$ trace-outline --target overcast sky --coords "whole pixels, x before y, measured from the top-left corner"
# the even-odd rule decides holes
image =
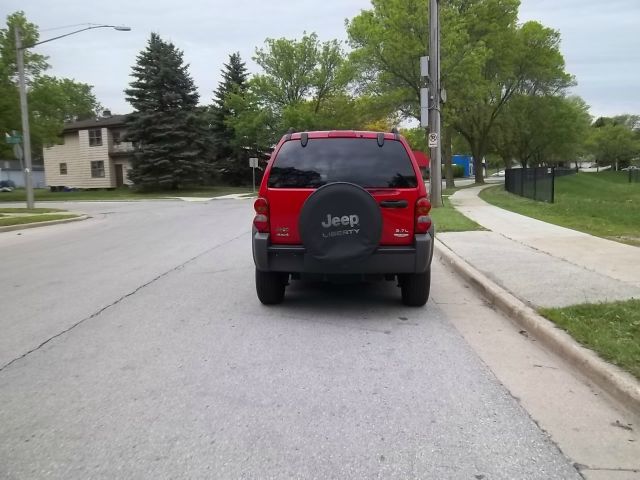
[[[193,0],[178,2],[174,0],[111,0],[107,2],[93,2],[81,0],[0,0],[0,14],[3,19],[14,10],[25,10],[28,19],[40,27],[42,40],[73,30],[55,28],[82,23],[123,24],[132,27],[132,32],[120,32],[109,29],[92,30],[36,47],[38,52],[50,56],[51,74],[91,84],[100,103],[115,113],[126,113],[132,110],[124,99],[123,89],[128,86],[130,69],[138,52],[145,47],[150,32],[156,32],[182,49],[200,93],[201,103],[209,103],[219,80],[219,72],[231,53],[238,50],[252,72],[258,69],[249,58],[267,37],[299,38],[304,31],[317,33],[321,40],[337,39],[346,40],[344,21],[370,6],[370,0]],[[537,20],[560,31],[562,36],[562,49],[567,65],[567,71],[576,76],[579,85],[573,91],[587,101],[594,117],[627,113],[640,114],[640,0],[521,0],[520,21]]]

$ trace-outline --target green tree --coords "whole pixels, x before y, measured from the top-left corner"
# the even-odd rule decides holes
[[[43,145],[56,143],[63,128],[63,123],[79,117],[94,116],[100,108],[90,86],[73,80],[57,78],[43,74],[49,67],[46,57],[27,48],[24,52],[32,147],[35,158],[40,154]],[[17,84],[15,38],[15,29],[19,25],[24,46],[35,44],[39,39],[38,29],[35,24],[28,22],[23,12],[15,12],[7,17],[6,27],[0,30],[0,132],[22,131]],[[0,154],[9,156],[13,154],[3,141],[0,145]]]
[[[225,64],[221,72],[222,78],[214,94],[214,100],[210,110],[210,131],[212,139],[212,147],[217,171],[225,182],[235,185],[245,183],[250,179],[251,175],[247,166],[250,155],[245,148],[237,148],[234,139],[235,133],[230,119],[238,114],[237,108],[229,100],[231,94],[242,96],[246,90],[248,74],[245,64],[238,53],[234,53],[229,56],[229,62]]]
[[[264,103],[275,111],[282,113],[285,109],[307,103],[311,103],[311,109],[314,114],[319,114],[325,102],[329,101],[335,96],[344,95],[352,75],[350,66],[344,59],[345,55],[338,41],[319,42],[316,33],[302,35],[301,40],[277,39],[266,39],[264,49],[257,49],[254,59],[264,72],[253,77],[253,90],[262,97]]]
[[[72,121],[78,118],[87,118],[94,117],[97,111],[101,108],[94,95],[90,85],[76,82],[68,79],[60,79],[50,76],[42,75],[33,80],[29,94],[29,109],[32,120],[32,133],[34,137],[44,144],[55,144],[59,140],[62,126],[64,122]]]
[[[233,113],[225,118],[225,125],[233,131],[232,148],[244,169],[249,156],[265,157],[284,133],[290,128],[301,131],[306,130],[354,128],[379,119],[379,110],[370,108],[368,103],[352,96],[347,89],[352,76],[351,68],[338,41],[319,42],[316,33],[302,35],[301,39],[266,39],[264,48],[257,48],[254,59],[263,70],[245,83],[243,88],[226,94],[224,108]]]
[[[619,125],[623,125],[630,129],[635,131],[640,132],[640,115],[622,114],[623,115],[618,115],[612,118],[613,123]]]
[[[584,151],[584,146],[589,130],[591,118],[588,112],[588,107],[580,97],[565,97],[554,95],[524,95],[518,94],[511,100],[496,123],[492,133],[492,150],[501,156],[505,167],[511,167],[511,160],[518,160],[522,166],[545,165],[575,161]]]
[[[132,68],[133,80],[125,91],[127,101],[132,105],[135,111],[127,120],[128,139],[137,145],[129,178],[142,189],[168,188],[177,189],[189,184],[201,182],[207,170],[203,156],[203,118],[197,106],[198,96],[194,83],[188,72],[188,66],[183,61],[183,53],[171,43],[163,41],[158,34],[152,33],[147,46],[137,57],[137,63]]]
[[[564,62],[559,50],[559,34],[535,22],[529,22],[521,26],[517,25],[518,0],[451,0],[441,6],[441,29],[442,85],[447,91],[448,100],[443,109],[444,133],[450,125],[466,139],[476,163],[476,182],[483,183],[482,159],[489,151],[491,132],[503,109],[515,94],[558,92],[571,83],[571,77],[564,72]],[[426,19],[427,0],[379,0],[374,2],[372,10],[364,11],[346,25],[353,50],[352,57],[359,70],[364,91],[372,95],[384,96],[405,116],[419,118],[419,92],[422,82],[419,71],[418,59],[428,51],[428,36]]]
[[[27,47],[38,42],[40,38],[37,25],[28,21],[23,11],[17,11],[7,16],[5,28],[0,29],[0,76],[11,78],[17,84],[17,65],[15,35],[16,26],[20,28],[22,41],[23,46]],[[34,78],[36,78],[51,66],[46,62],[48,58],[29,49],[25,49],[24,54],[25,76],[28,84]]]
[[[615,169],[622,168],[628,165],[631,160],[640,154],[640,143],[637,137],[632,130],[623,124],[607,123],[600,127],[595,126],[591,130],[587,144],[599,165],[613,165]]]

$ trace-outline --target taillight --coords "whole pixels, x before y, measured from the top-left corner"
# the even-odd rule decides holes
[[[270,229],[269,218],[269,212],[268,203],[266,199],[260,197],[255,200],[254,205],[254,209],[256,213],[253,223],[255,227],[259,232],[264,233],[268,233]]]
[[[431,209],[431,205],[427,198],[423,197],[417,200],[415,207],[415,233],[427,233],[432,225],[432,221],[429,215],[428,215]]]

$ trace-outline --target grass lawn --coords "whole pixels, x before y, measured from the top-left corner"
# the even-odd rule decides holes
[[[551,320],[564,329],[579,342],[595,351],[604,359],[617,365],[640,379],[640,299],[600,304],[587,304],[555,309],[541,309],[540,313]]]
[[[46,208],[35,208],[31,209],[23,208],[0,208],[0,214],[16,214],[25,213],[34,214],[49,213],[62,212],[65,210]]]
[[[435,225],[436,233],[443,232],[457,232],[464,231],[485,230],[485,229],[453,208],[448,197],[460,188],[447,189],[443,191],[443,208],[433,208],[430,214]]]
[[[36,223],[55,220],[69,219],[70,218],[78,217],[80,215],[72,214],[33,214],[35,215],[13,216],[4,216],[0,218],[0,226],[4,226],[21,225],[31,223]]]
[[[144,193],[135,192],[126,187],[110,190],[90,190],[67,192],[52,192],[47,189],[38,189],[34,190],[35,196],[35,201],[75,201],[98,200],[134,200],[159,199],[173,197],[213,197],[238,193],[251,193],[251,188],[243,187],[237,187],[217,186],[215,187],[202,187],[173,191],[146,192]],[[26,201],[26,194],[24,189],[16,189],[12,192],[4,192],[0,193],[0,202],[5,202]]]
[[[489,203],[505,209],[551,223],[620,242],[640,246],[640,183],[628,183],[628,176],[626,172],[607,172],[597,173],[584,173],[556,178],[554,204],[534,201],[506,192],[502,186],[485,189],[480,193],[480,197]]]

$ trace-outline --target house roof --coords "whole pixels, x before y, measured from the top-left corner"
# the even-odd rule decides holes
[[[65,123],[63,132],[70,132],[74,131],[95,128],[110,127],[123,126],[128,115],[112,115],[112,116],[78,121],[67,123]]]

